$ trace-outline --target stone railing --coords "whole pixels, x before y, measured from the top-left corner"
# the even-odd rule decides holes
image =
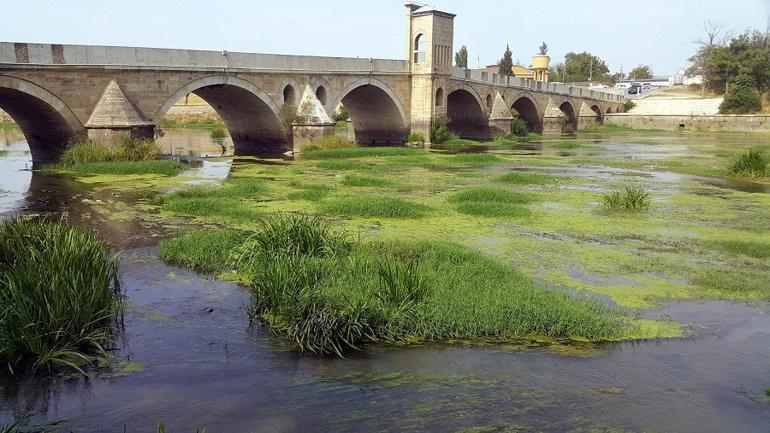
[[[625,100],[624,96],[614,93],[595,90],[583,87],[571,86],[553,83],[547,83],[530,79],[525,79],[491,73],[480,70],[474,70],[454,67],[452,71],[452,78],[457,79],[475,82],[506,86],[518,89],[523,89],[541,92],[551,93],[611,102],[622,102]]]
[[[351,72],[408,73],[408,61],[379,59],[307,56],[260,54],[235,52],[102,46],[41,44],[0,42],[0,64],[10,64],[90,66],[96,66],[150,68],[231,69],[297,71],[320,72]]]

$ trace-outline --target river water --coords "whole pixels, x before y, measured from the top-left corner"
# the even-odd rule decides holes
[[[99,199],[89,188],[68,179],[29,172],[31,162],[23,137],[0,136],[0,150],[9,150],[0,160],[0,215],[31,213],[65,214],[74,223],[94,228],[122,254],[122,275],[128,306],[114,367],[93,372],[87,377],[32,377],[12,379],[0,377],[0,424],[27,414],[34,425],[66,420],[65,432],[150,432],[160,420],[170,432],[191,432],[206,426],[209,432],[265,432],[394,431],[563,432],[567,431],[770,432],[770,404],[763,395],[770,382],[770,305],[718,302],[679,302],[645,313],[655,318],[665,314],[680,322],[696,324],[694,336],[686,339],[573,347],[566,356],[549,349],[516,345],[501,346],[425,345],[406,348],[373,348],[346,359],[322,359],[294,354],[266,329],[249,326],[242,308],[251,295],[241,287],[165,265],[158,258],[157,241],[174,231],[148,220],[115,221],[106,218],[88,204]],[[230,162],[220,160],[193,165],[192,171],[203,183],[227,177]],[[205,134],[192,132],[184,140],[206,142]],[[183,145],[171,144],[181,154],[190,155]]]

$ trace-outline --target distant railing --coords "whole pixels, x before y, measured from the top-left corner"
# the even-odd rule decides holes
[[[625,98],[621,95],[614,93],[595,90],[584,87],[572,86],[556,83],[547,83],[527,78],[505,76],[477,69],[469,69],[454,67],[452,70],[451,78],[474,82],[498,84],[510,87],[572,96],[612,102],[623,102]]]

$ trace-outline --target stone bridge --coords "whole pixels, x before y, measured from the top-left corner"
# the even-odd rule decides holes
[[[451,67],[454,15],[409,4],[407,8],[408,28],[407,60],[322,57],[120,47],[17,43],[0,43],[0,106],[20,125],[36,162],[54,159],[71,140],[85,135],[102,142],[114,142],[116,136],[153,137],[164,114],[182,97],[193,92],[208,102],[224,120],[240,155],[296,149],[310,139],[334,132],[333,112],[340,103],[350,112],[352,138],[363,144],[404,144],[410,131],[426,134],[435,123],[445,122],[462,137],[481,139],[509,131],[513,113],[525,119],[531,131],[560,134],[567,124],[576,129],[602,122],[604,114],[622,112],[624,97],[608,93]]]

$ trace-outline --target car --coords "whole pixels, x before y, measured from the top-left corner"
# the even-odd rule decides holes
[[[627,93],[630,94],[639,94],[642,92],[642,88],[641,84],[637,83],[634,83],[628,88]]]
[[[616,83],[614,87],[616,89],[621,89],[619,90],[627,89],[631,86],[630,85],[629,83]]]
[[[651,90],[652,88],[652,84],[650,83],[644,83],[641,87],[641,89],[646,90]]]

